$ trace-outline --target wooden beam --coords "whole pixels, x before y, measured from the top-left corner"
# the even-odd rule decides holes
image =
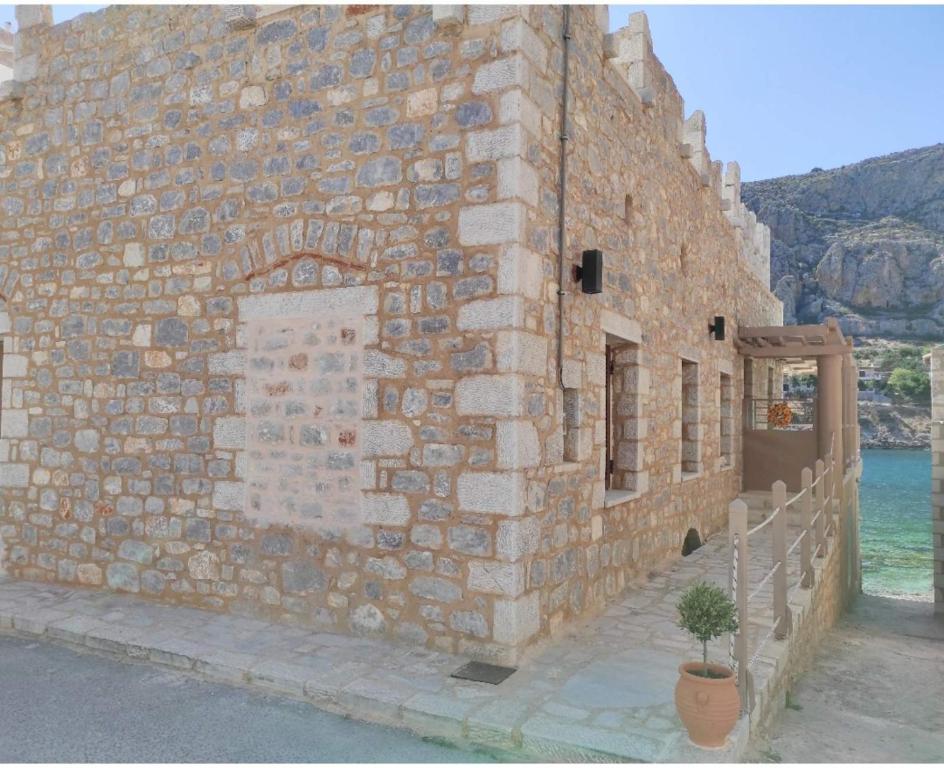
[[[816,345],[805,344],[780,347],[771,346],[758,349],[744,349],[743,354],[748,357],[763,358],[782,358],[786,359],[848,354],[849,350],[844,344],[836,344]]]
[[[792,326],[743,326],[738,329],[739,335],[743,337],[781,335],[788,333],[801,336],[805,338],[811,334],[816,334],[823,335],[828,331],[825,325],[794,325]]]

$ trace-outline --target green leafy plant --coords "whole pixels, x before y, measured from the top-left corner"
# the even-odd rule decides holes
[[[702,582],[692,585],[683,593],[677,605],[679,616],[678,626],[685,630],[702,643],[703,649],[704,676],[709,677],[707,642],[727,633],[737,631],[738,627],[736,606],[722,588]]]

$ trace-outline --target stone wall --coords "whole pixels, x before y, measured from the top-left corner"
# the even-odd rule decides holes
[[[720,374],[731,375],[735,404],[743,394],[743,365],[732,344],[736,324],[778,324],[781,309],[758,271],[764,236],[740,221],[735,179],[724,188],[703,144],[704,118],[682,123],[681,100],[648,46],[643,63],[661,78],[640,97],[607,36],[605,12],[574,7],[566,262],[593,246],[605,252],[605,293],[587,297],[566,284],[564,371],[571,417],[566,420],[556,368],[556,242],[561,74],[561,10],[542,6],[294,6],[269,10],[220,6],[112,7],[53,27],[45,12],[23,9],[17,41],[17,82],[0,95],[0,287],[6,313],[0,434],[0,529],[7,571],[17,577],[123,590],[150,597],[513,661],[526,646],[619,592],[629,579],[678,554],[689,527],[705,536],[723,528],[727,503],[740,490],[740,429],[735,411],[733,463],[721,462]],[[635,345],[637,362],[622,383],[635,391],[619,468],[635,487],[605,496],[604,346],[612,340]],[[682,358],[698,364],[698,472],[682,474]],[[707,325],[716,314],[729,319],[727,341],[710,340]],[[634,16],[633,40],[649,39]]]
[[[931,483],[933,555],[934,569],[933,581],[935,610],[944,613],[944,347],[938,346],[931,349],[931,383],[932,405],[931,439],[932,473]]]

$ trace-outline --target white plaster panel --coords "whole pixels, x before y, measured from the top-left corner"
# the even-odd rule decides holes
[[[301,317],[252,316],[247,327],[247,385],[246,448],[248,456],[246,507],[247,516],[275,523],[301,525],[318,530],[343,528],[361,525],[360,471],[362,435],[363,319],[360,314],[344,315],[332,311]]]

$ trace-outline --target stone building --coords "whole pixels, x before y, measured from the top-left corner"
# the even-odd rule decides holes
[[[739,326],[780,326],[783,307],[769,290],[769,234],[740,203],[738,166],[711,161],[700,111],[686,118],[681,96],[654,54],[644,14],[611,35],[605,6],[571,8],[567,54],[560,6],[187,6],[115,6],[53,26],[48,6],[17,6],[15,78],[0,93],[0,278],[3,361],[0,427],[0,566],[12,577],[124,591],[159,600],[359,633],[507,662],[681,552],[690,530],[703,539],[725,527],[728,502],[741,491],[743,387],[771,396],[770,361],[742,358],[734,344]],[[585,293],[572,272],[587,250],[602,253],[601,293]]]

